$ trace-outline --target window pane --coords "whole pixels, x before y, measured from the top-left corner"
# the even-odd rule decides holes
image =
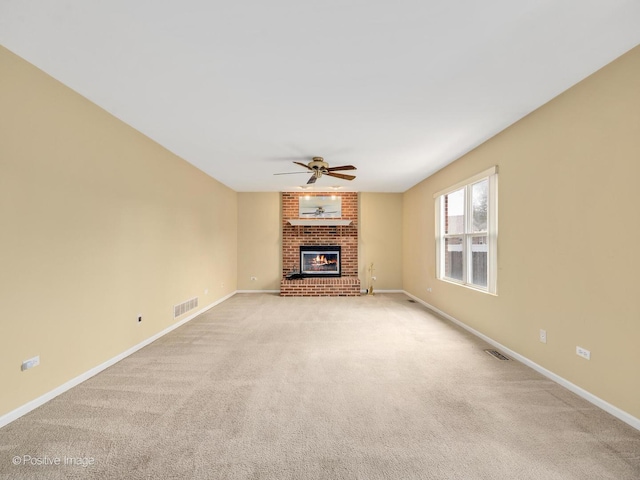
[[[463,279],[463,237],[445,238],[445,277],[462,281]]]
[[[472,236],[471,253],[472,284],[484,287],[487,287],[487,269],[488,251],[487,236]]]
[[[473,232],[487,232],[487,226],[488,196],[488,178],[472,185],[472,192],[473,226]]]
[[[445,224],[444,229],[446,234],[455,234],[464,233],[464,214],[465,192],[464,188],[448,194],[444,196],[444,206]]]

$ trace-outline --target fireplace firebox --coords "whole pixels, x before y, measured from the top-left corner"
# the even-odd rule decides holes
[[[341,277],[341,267],[340,260],[341,246],[300,246],[300,273],[306,277]]]

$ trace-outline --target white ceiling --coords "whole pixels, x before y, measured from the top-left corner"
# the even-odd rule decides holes
[[[346,191],[403,192],[625,52],[640,43],[640,1],[636,0],[439,0],[286,0],[226,2],[208,0],[0,0],[0,43],[135,128],[236,191],[286,191],[305,183],[309,174],[273,176],[277,172],[303,171],[291,161],[309,162],[312,156],[322,156],[333,166],[351,163],[359,168],[353,182],[323,177],[317,181],[316,190],[339,185]]]

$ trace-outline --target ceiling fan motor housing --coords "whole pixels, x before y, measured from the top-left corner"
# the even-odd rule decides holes
[[[328,173],[327,167],[329,167],[328,163],[324,161],[322,157],[313,157],[313,160],[308,164],[309,168],[314,169],[314,174],[316,178],[320,178],[323,173]]]
[[[313,160],[308,164],[309,168],[310,168],[318,172],[326,173],[326,169],[329,167],[328,163],[324,161],[325,160],[321,157],[313,157]]]

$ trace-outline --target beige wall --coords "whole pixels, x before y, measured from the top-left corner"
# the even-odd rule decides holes
[[[402,227],[403,195],[396,193],[360,193],[359,276],[363,290],[370,287],[369,267],[372,262],[374,266],[374,275],[376,279],[373,284],[374,291],[379,290],[402,290]]]
[[[640,249],[635,247],[640,234],[638,187],[640,167],[640,47],[638,47],[404,194],[404,284],[405,290],[628,413],[640,419],[640,349],[637,344],[640,337]],[[435,280],[433,193],[495,164],[499,166],[499,192],[498,297]],[[590,362],[574,354],[577,344],[591,351]],[[543,345],[538,339],[539,329],[547,329],[548,343]]]
[[[238,193],[238,290],[279,290],[282,270],[281,196],[279,192],[268,192],[266,193]],[[258,278],[252,281],[251,277]]]
[[[236,193],[174,155],[14,55],[0,47],[0,311],[0,416],[98,365],[173,324],[172,305],[198,295],[202,307],[236,290],[237,210]],[[21,373],[21,361],[40,354],[41,366]],[[137,322],[138,313],[143,316],[142,324]]]

